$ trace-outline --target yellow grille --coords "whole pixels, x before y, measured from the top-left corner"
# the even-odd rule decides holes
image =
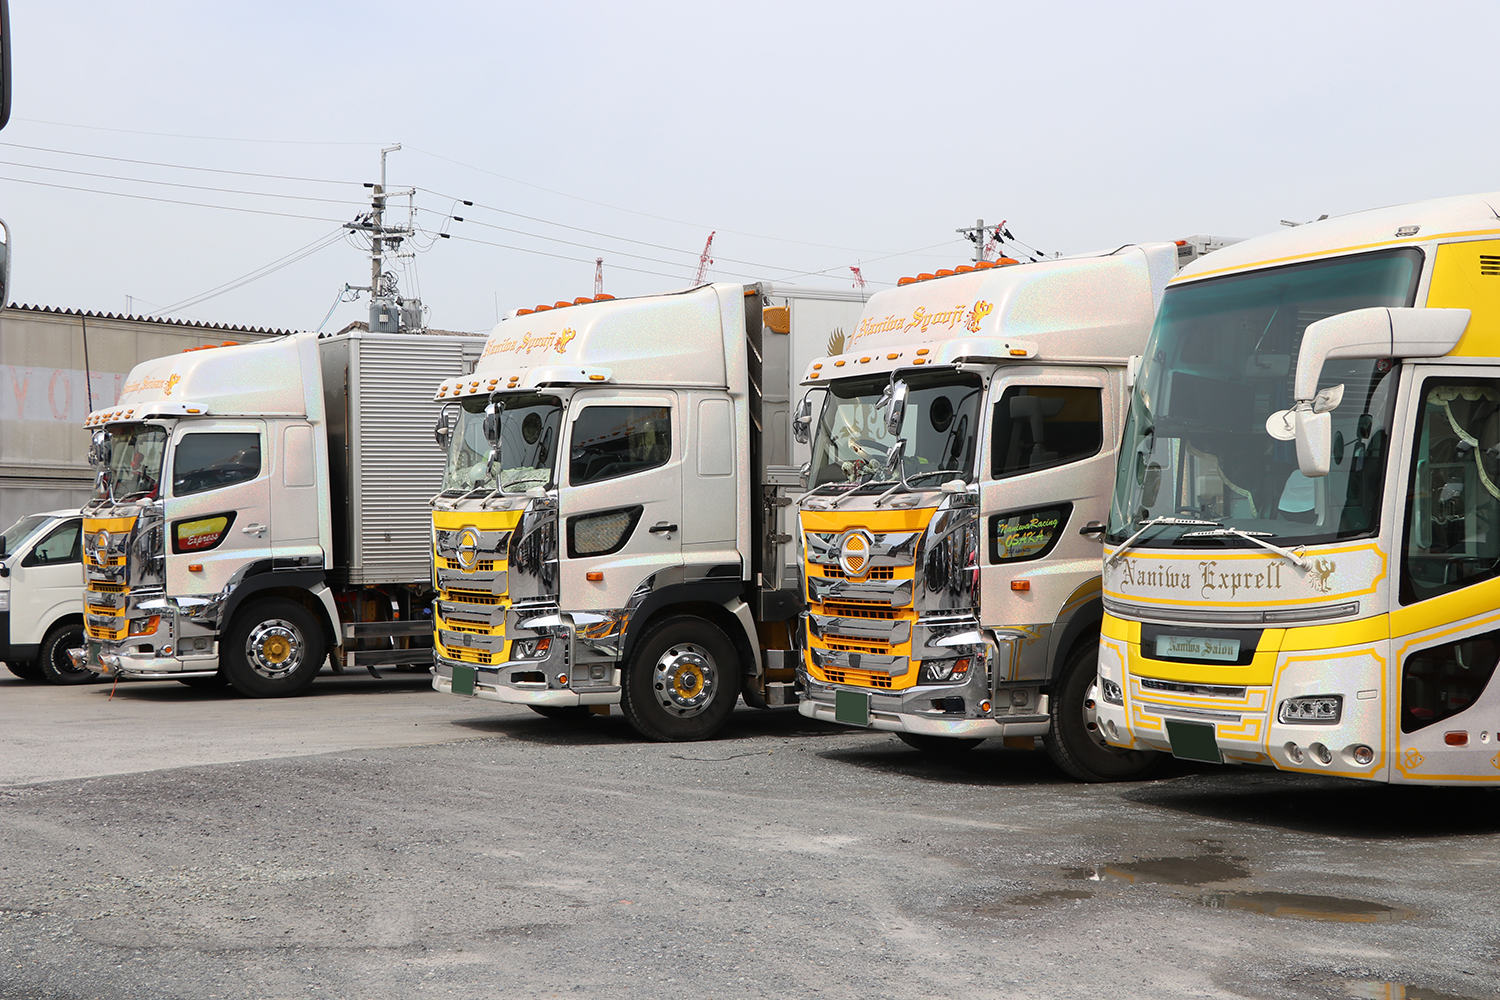
[[[859,578],[870,580],[890,580],[895,579],[895,568],[891,566],[877,566],[871,568],[866,576]],[[820,566],[823,577],[845,579],[849,578],[840,567],[833,565],[814,564],[811,565]]]
[[[88,581],[87,590],[102,593],[128,593],[128,587],[123,584],[116,584],[97,581]]]
[[[123,565],[127,562],[124,555],[115,557],[106,556],[101,559],[93,559],[86,552],[83,558],[84,565],[89,565],[103,567],[110,567]]]
[[[894,620],[897,616],[896,611],[886,606],[861,606],[855,605],[845,606],[841,604],[826,603],[821,606],[821,613],[826,615],[872,619]]]
[[[455,619],[443,619],[442,626],[455,631],[476,634],[489,635],[492,628],[487,624],[474,623]]]
[[[492,664],[493,654],[488,652],[463,648],[445,648],[448,657],[462,662],[483,665],[488,665]]]
[[[493,572],[497,563],[493,560],[477,560],[472,567],[464,567],[458,560],[445,557],[437,557],[440,568],[455,570],[462,572]]]
[[[125,638],[127,633],[127,628],[121,628],[117,630],[111,630],[98,626],[90,625],[85,628],[89,638],[104,641],[113,641]]]
[[[489,593],[464,590],[451,590],[443,592],[442,599],[461,603],[492,606],[499,605],[502,601],[502,597]]]
[[[826,648],[831,650],[886,655],[891,653],[892,649],[891,645],[887,643],[871,642],[861,642],[857,644],[846,637],[838,641],[830,641],[825,644]]]
[[[889,689],[893,688],[894,682],[890,676],[872,673],[865,671],[829,669],[825,668],[822,670],[828,682],[874,688]]]
[[[108,617],[114,617],[117,613],[116,609],[108,607],[86,604],[85,613]]]

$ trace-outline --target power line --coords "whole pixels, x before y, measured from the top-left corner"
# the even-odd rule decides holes
[[[377,142],[352,142],[270,139],[256,139],[235,137],[207,136],[156,132],[54,122],[36,119],[22,118],[13,116],[11,120],[56,127],[109,132],[157,137],[174,138],[205,141],[241,142],[263,144],[311,145],[334,146],[354,146],[363,147],[381,145]]]
[[[416,147],[407,146],[406,149],[514,183],[548,193],[621,212],[701,230],[716,228],[705,224],[688,222],[626,208],[552,189],[457,160]],[[719,228],[718,231],[775,242],[788,243],[823,249],[837,250],[859,254],[870,254],[878,252],[862,249],[830,245]]]
[[[164,314],[175,312],[236,289],[300,261],[340,241],[342,237],[342,229],[328,234],[270,263],[190,298],[181,301],[163,309]]]
[[[253,191],[197,185],[178,182],[104,174],[57,167],[50,167],[14,161],[0,160],[0,165],[12,166],[71,175],[180,188],[203,191],[251,196],[347,205],[363,205],[361,201]]]
[[[312,183],[334,184],[346,186],[356,182],[326,178],[311,178],[286,175],[269,174],[220,168],[206,167],[127,158],[6,142],[0,142],[1,146],[68,156],[81,157],[141,165],[251,177]]]
[[[163,203],[249,213],[258,215],[315,221],[340,224],[341,220],[260,209],[202,203],[121,192],[115,192],[27,179],[0,176],[0,180],[64,190]]]

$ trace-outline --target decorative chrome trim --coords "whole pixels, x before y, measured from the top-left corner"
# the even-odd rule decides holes
[[[1341,619],[1357,616],[1361,608],[1358,601],[1312,607],[1269,611],[1231,611],[1225,610],[1203,611],[1180,608],[1160,609],[1116,601],[1106,597],[1103,601],[1106,611],[1121,618],[1158,622],[1167,624],[1192,623],[1231,625],[1257,625],[1314,622]]]

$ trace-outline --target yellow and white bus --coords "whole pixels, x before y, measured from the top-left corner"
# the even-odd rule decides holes
[[[1134,383],[1106,536],[1104,604],[1095,719],[1103,740],[1118,748],[1169,750],[1180,757],[1385,781],[1441,784],[1500,781],[1500,684],[1493,683],[1500,644],[1500,192],[1386,208],[1320,221],[1231,246],[1184,270],[1169,286]]]

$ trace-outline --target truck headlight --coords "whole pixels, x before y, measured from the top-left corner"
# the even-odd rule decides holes
[[[971,660],[966,657],[961,659],[928,660],[922,662],[919,679],[919,683],[959,683],[966,679]]]
[[[511,659],[531,659],[544,657],[550,647],[551,636],[544,636],[536,639],[517,640],[513,643]]]
[[[147,618],[134,619],[130,621],[128,636],[146,636],[153,635],[157,632],[160,621],[160,615],[154,615]]]
[[[1285,724],[1336,724],[1341,720],[1342,695],[1316,695],[1290,698],[1282,701],[1278,715],[1279,721]]]
[[[1123,706],[1123,691],[1120,684],[1110,679],[1100,678],[1100,697],[1106,702],[1114,705]]]

